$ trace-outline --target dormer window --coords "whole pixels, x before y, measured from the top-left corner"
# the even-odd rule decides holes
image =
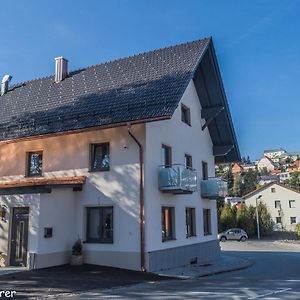
[[[186,123],[187,125],[191,126],[191,120],[190,109],[186,106],[183,104],[181,106],[181,118],[182,122]]]
[[[28,152],[27,155],[27,176],[29,177],[42,176],[42,159],[43,155],[42,151],[37,151],[39,152]]]

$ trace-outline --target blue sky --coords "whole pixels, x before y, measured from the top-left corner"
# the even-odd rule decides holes
[[[104,1],[90,0],[83,1],[73,0],[53,0],[49,1],[27,0],[4,1],[1,5],[0,18],[2,24],[0,50],[0,75],[8,73],[13,76],[13,82],[19,82],[52,74],[54,70],[54,57],[63,55],[69,59],[70,68],[75,69],[140,52],[210,36],[213,38],[226,92],[242,155],[249,155],[253,159],[260,157],[264,149],[282,147],[289,151],[300,151],[299,125],[300,117],[300,0],[188,0],[117,0]]]

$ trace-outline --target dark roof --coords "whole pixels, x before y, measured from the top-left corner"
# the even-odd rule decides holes
[[[89,67],[69,73],[68,77],[59,83],[54,83],[54,76],[45,77],[11,86],[7,93],[0,97],[0,141],[47,134],[101,126],[115,126],[129,122],[135,123],[141,121],[146,122],[150,120],[171,118],[190,80],[195,77],[203,57],[209,48],[214,57],[212,40],[209,38],[157,50]],[[209,104],[205,99],[200,104],[205,107],[218,104],[218,100],[225,107],[222,124],[214,122],[208,126],[214,144],[220,146],[229,142],[235,149],[227,160],[231,161],[239,160],[240,156],[226,99],[224,96],[219,96],[217,100],[211,100]],[[219,72],[217,76],[222,90],[223,88]],[[220,132],[216,132],[217,127],[221,128]],[[214,143],[214,135],[216,139],[216,143]]]

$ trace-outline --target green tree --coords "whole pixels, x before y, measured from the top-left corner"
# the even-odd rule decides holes
[[[270,173],[265,166],[260,172],[260,175],[269,175]]]
[[[241,197],[242,195],[242,193],[243,185],[241,176],[236,176],[234,182],[234,184],[232,190],[232,196],[235,197]]]
[[[292,188],[300,190],[300,172],[298,171],[296,171],[291,173],[291,178],[287,180],[284,181],[284,185],[285,184],[291,188]]]
[[[244,174],[243,179],[242,187],[241,189],[242,195],[244,195],[256,189],[257,181],[257,172],[254,171],[250,169],[249,171]]]
[[[246,162],[247,164],[251,164],[251,161],[249,156],[248,154]]]
[[[255,233],[255,228],[253,220],[253,217],[249,209],[246,205],[243,204],[239,206],[236,213],[236,219],[237,227],[241,228],[245,230],[249,236],[253,236]]]
[[[270,213],[268,211],[267,206],[263,203],[261,201],[258,205],[259,220],[260,228],[260,234],[263,235],[267,235],[271,233],[273,231],[273,227],[274,223],[272,220]]]
[[[298,237],[299,236],[300,238],[300,223],[297,223],[296,228],[296,232]]]
[[[219,231],[221,232],[227,230],[227,229],[232,228],[236,226],[236,222],[234,214],[230,205],[226,204],[222,209],[220,214],[219,223]]]
[[[234,176],[233,176],[231,167],[223,174],[222,178],[226,181],[227,181],[228,189],[228,195],[231,196],[232,196],[232,190],[234,183]]]

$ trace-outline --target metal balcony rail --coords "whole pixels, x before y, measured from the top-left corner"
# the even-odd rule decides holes
[[[226,181],[221,178],[217,177],[210,177],[206,180],[202,180],[201,183],[201,196],[202,198],[211,199],[217,199],[226,197],[228,194],[228,186]]]
[[[163,192],[169,192],[175,194],[193,193],[197,188],[197,174],[196,170],[181,164],[174,164],[170,166],[163,165],[159,166],[159,172],[158,181],[159,189]]]

